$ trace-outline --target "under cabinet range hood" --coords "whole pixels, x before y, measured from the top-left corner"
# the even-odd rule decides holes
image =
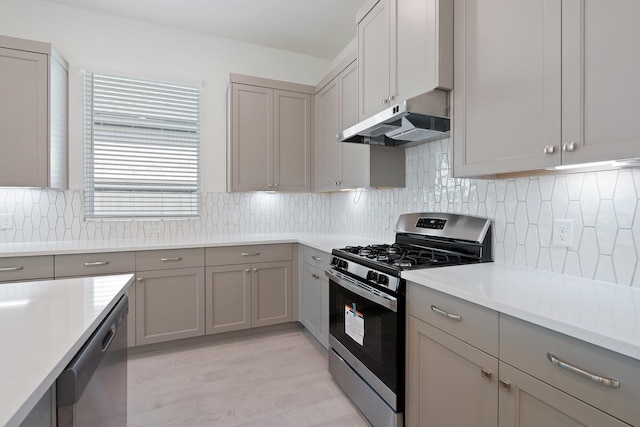
[[[421,143],[448,137],[450,129],[449,106],[449,92],[437,89],[432,91],[396,104],[353,126],[338,134],[337,138],[339,142],[360,143],[374,145],[397,146],[407,147]]]

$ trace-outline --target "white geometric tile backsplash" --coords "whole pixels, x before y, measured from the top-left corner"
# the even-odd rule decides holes
[[[403,189],[371,190],[329,194],[209,193],[204,193],[201,219],[156,222],[140,221],[83,221],[82,216],[82,194],[78,191],[0,188],[0,213],[13,214],[13,230],[0,230],[0,243],[45,241],[156,238],[177,238],[190,236],[282,232],[326,232],[355,234],[387,242],[393,240],[395,221],[401,213],[431,211],[471,214],[491,218],[494,222],[496,261],[627,285],[640,286],[638,251],[640,244],[640,169],[488,180],[452,178],[449,160],[449,139],[407,148],[407,187]],[[569,248],[552,246],[552,219],[573,219],[573,245]]]

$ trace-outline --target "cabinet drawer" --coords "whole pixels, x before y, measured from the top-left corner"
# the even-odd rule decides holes
[[[200,248],[192,249],[157,250],[149,251],[144,251],[136,252],[136,270],[140,271],[170,269],[178,268],[199,267],[204,266],[204,249]]]
[[[504,315],[500,315],[500,359],[509,364],[543,381],[632,425],[640,425],[640,413],[637,406],[640,399],[640,361],[610,351],[565,335]],[[621,386],[616,388],[597,383],[581,374],[574,372],[569,368],[557,366],[550,361],[551,354],[560,361],[594,375],[619,381]]]
[[[422,320],[444,331],[477,348],[497,357],[498,353],[498,335],[499,316],[497,312],[426,287],[409,282],[407,288],[407,310],[409,314]]]
[[[329,268],[331,257],[329,253],[318,250],[314,248],[308,246],[300,245],[300,255],[302,262],[303,262],[320,269],[323,270],[323,274],[325,269]]]
[[[249,263],[263,262],[282,261],[292,260],[292,244],[272,244],[270,245],[253,245],[241,246],[223,247],[205,248],[205,260],[207,266],[225,265]]]
[[[50,278],[54,277],[54,263],[53,256],[31,256],[27,257],[14,257],[0,258],[0,282]]]
[[[112,253],[99,253],[64,255],[55,255],[55,278],[63,277],[84,276],[125,273],[135,272],[135,252],[114,252]]]

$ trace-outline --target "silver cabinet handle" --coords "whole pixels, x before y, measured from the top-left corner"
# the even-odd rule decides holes
[[[246,269],[243,271],[247,272],[250,272],[250,269]]]
[[[256,268],[252,268],[253,273],[254,272],[257,272],[259,270]]]
[[[543,153],[546,154],[553,154],[555,150],[555,147],[552,145],[546,145],[543,150]]]
[[[568,143],[564,143],[562,149],[563,147],[563,151],[569,152],[573,152],[576,148],[576,143],[574,142],[570,142]]]
[[[436,313],[443,316],[456,321],[462,321],[462,317],[458,315],[452,314],[440,309],[434,305],[431,305],[431,310]]]
[[[107,265],[110,263],[107,261],[96,261],[94,262],[84,262],[84,266],[90,267],[95,266],[102,266]]]
[[[389,99],[387,98],[383,99],[382,102],[383,104],[387,104],[389,103]]]
[[[502,379],[501,380],[500,378],[499,383],[505,390],[510,390],[511,384],[510,382]]]
[[[241,255],[245,257],[250,256],[259,256],[260,254],[260,252],[255,252],[251,253],[247,252],[243,252]]]
[[[144,278],[140,277],[138,279],[137,277],[137,282],[143,282],[144,280]]]
[[[312,259],[319,262],[322,261],[322,258],[318,257],[314,255],[313,257],[312,255]]]
[[[275,185],[275,188],[279,188],[279,184],[277,182]]]
[[[547,353],[547,357],[550,362],[554,365],[585,378],[602,385],[609,387],[616,388],[620,388],[620,381],[596,375],[577,367],[570,364],[558,358],[554,355],[550,353]]]
[[[10,267],[2,267],[0,268],[0,272],[9,272],[22,270],[25,267],[19,266],[14,266]]]
[[[164,262],[169,262],[182,261],[183,259],[183,257],[172,257],[168,258],[161,258],[161,261]]]
[[[320,277],[320,276],[314,273],[312,273],[312,277],[315,279],[319,279]]]
[[[486,369],[481,369],[481,373],[484,378],[489,379],[492,377],[492,372]]]
[[[273,187],[273,184],[272,185],[271,183],[267,185],[271,188]]]

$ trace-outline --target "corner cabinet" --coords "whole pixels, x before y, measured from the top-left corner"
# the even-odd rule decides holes
[[[541,169],[574,164],[640,157],[640,132],[636,126],[635,113],[640,107],[640,59],[628,53],[640,50],[640,29],[636,24],[640,6],[637,2],[625,2],[613,8],[606,0],[579,0],[559,2],[548,0],[534,2],[518,0],[506,4],[493,0],[457,0],[455,4],[454,146],[453,151],[455,177],[484,176]]]
[[[357,12],[359,92],[358,114],[359,120],[363,120],[388,107],[396,100],[401,101],[435,89],[451,89],[453,82],[453,1],[447,0],[370,0]]]
[[[230,146],[229,151],[229,191],[270,191],[311,192],[311,164],[313,101],[314,87],[246,76],[231,74],[229,101]]]
[[[68,185],[67,153],[68,149],[68,64],[60,54],[47,43],[0,36],[0,147],[5,154],[0,158],[0,186],[33,187],[44,187],[60,189],[66,189]]]
[[[358,65],[354,54],[340,65],[319,84],[315,99],[315,128],[316,132],[315,143],[315,192],[328,192],[349,189],[375,187],[405,187],[405,154],[404,150],[391,147],[373,146],[362,144],[337,142],[336,136],[340,132],[358,122]]]

